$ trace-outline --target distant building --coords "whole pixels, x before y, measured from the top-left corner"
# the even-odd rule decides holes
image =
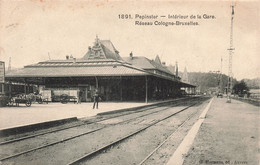
[[[250,89],[249,94],[250,92],[250,97],[254,99],[258,99],[259,101],[260,97],[260,89]]]

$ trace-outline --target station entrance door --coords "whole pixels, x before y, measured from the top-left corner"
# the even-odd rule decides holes
[[[79,86],[79,89],[82,93],[82,102],[90,102],[91,100],[91,96],[92,98],[91,94],[91,90],[89,85],[85,85],[83,86]]]

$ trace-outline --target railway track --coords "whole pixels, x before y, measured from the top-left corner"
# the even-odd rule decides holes
[[[146,142],[148,141],[143,139],[148,139],[150,145],[152,145],[151,138],[148,138],[148,136],[155,136],[163,132],[154,132],[159,129],[153,128],[158,126],[159,123],[164,122],[169,122],[169,120],[167,121],[167,117],[163,119],[148,126],[143,128],[145,130],[139,130],[136,134],[127,136],[105,147],[101,148],[95,152],[90,153],[84,156],[77,160],[70,162],[71,165],[79,164],[83,165],[88,164],[137,164],[141,165],[146,164],[165,164],[165,160],[158,163],[158,160],[165,156],[170,156],[172,154],[166,153],[168,154],[162,153],[155,153],[159,150],[165,150],[164,144],[167,142],[171,149],[174,146],[178,146],[178,143],[171,143],[173,138],[176,140],[175,136],[179,136],[184,133],[185,135],[189,129],[188,125],[193,126],[192,121],[189,120],[193,117],[193,121],[196,121],[196,117],[198,117],[202,109],[201,109],[191,114],[184,120],[180,123],[176,129],[173,129],[166,139],[161,141],[160,144],[156,142],[157,143],[154,148],[150,150],[150,153],[143,153],[147,148]],[[179,111],[174,114],[170,117],[168,119],[172,120],[172,117],[178,114],[183,114],[181,113],[193,106],[193,105],[185,108]],[[140,146],[132,147],[136,142]],[[138,161],[138,156],[143,158]],[[134,152],[136,152],[132,155],[129,155]],[[145,142],[139,142],[143,140]],[[128,150],[132,150],[129,153]],[[136,160],[131,160],[131,158],[134,159]],[[145,144],[141,146],[140,144]],[[134,150],[137,148],[139,150]],[[157,162],[154,160],[157,159]],[[153,157],[153,155],[157,155]],[[154,134],[152,135],[151,132]]]
[[[145,163],[154,153],[155,155],[155,151],[156,153],[162,146],[163,145],[171,138],[172,138],[179,129],[184,126],[187,122],[188,121],[198,113],[196,112],[192,114],[178,126],[178,128],[171,133],[170,136],[169,136],[162,142],[150,153],[137,165],[141,165],[145,164]]]
[[[169,118],[185,110],[194,105],[196,104],[193,104],[189,106],[185,108],[184,108],[181,110],[168,116],[163,118],[139,129],[134,132],[131,133],[113,142],[100,148],[99,148],[96,150],[92,152],[87,154],[80,158],[69,163],[67,164],[70,165],[74,165],[78,164],[82,161],[86,159],[90,158],[96,154],[97,154],[117,144],[137,134],[156,124]]]
[[[33,138],[38,136],[42,136],[43,135],[57,132],[73,128],[78,127],[85,125],[87,125],[95,123],[112,119],[123,116],[129,115],[135,113],[139,113],[144,111],[151,110],[162,106],[164,105],[157,106],[159,105],[155,106],[157,105],[154,106],[142,108],[138,110],[132,111],[125,113],[124,113],[117,115],[112,116],[112,117],[97,119],[94,121],[85,121],[82,123],[67,127],[63,128],[60,128],[52,130],[39,133],[34,134],[21,137],[9,140],[7,140],[0,142],[0,146],[3,145],[10,143],[21,141],[27,139]],[[179,101],[182,101],[186,99],[180,99],[178,100],[173,100],[173,101],[169,103],[174,105],[172,106],[178,106]]]
[[[114,127],[112,126],[117,125],[128,122],[144,117],[164,111],[173,107],[174,106],[170,106],[165,108],[154,111],[150,113],[140,115],[136,117],[121,121],[111,125],[111,124],[95,129],[75,135],[71,137],[60,140],[52,143],[27,150],[22,152],[16,153],[0,159],[0,161],[4,162],[19,156],[23,155],[42,149],[61,143],[63,143],[82,136],[96,132],[109,127]],[[114,145],[119,143],[153,126],[160,122],[172,117],[173,116],[179,113],[198,103],[193,103],[193,104],[186,107],[178,111],[167,116],[152,122],[152,123],[143,127],[139,128],[136,130],[110,143],[100,147],[80,157],[68,164],[76,164],[97,154],[109,148]],[[101,122],[107,120],[109,120],[124,116],[143,112],[149,110],[158,108],[159,107],[155,107],[151,108],[145,108],[139,111],[135,112],[125,113],[127,114],[116,115],[112,117],[98,120],[95,123]],[[7,144],[12,143],[24,140],[25,139],[17,139],[17,141],[13,140],[15,141],[4,143]],[[37,136],[33,135],[29,138],[35,137]],[[192,101],[197,101],[196,99]],[[56,130],[59,131],[61,130]],[[39,136],[41,135],[36,135]]]

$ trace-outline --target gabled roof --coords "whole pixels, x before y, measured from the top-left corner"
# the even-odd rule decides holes
[[[168,67],[161,65],[163,64],[159,64],[159,63],[152,60],[150,60],[150,63],[157,69],[161,71],[165,72],[169,74],[173,75],[175,74],[171,72],[166,68]]]
[[[122,60],[122,59],[119,54],[119,51],[117,51],[113,44],[110,40],[99,40],[97,37],[94,46],[90,47],[89,48],[88,52],[83,56],[82,60],[88,60],[103,59],[107,59]]]
[[[152,65],[149,59],[145,57],[141,56],[135,56],[133,57],[123,57],[123,60],[126,61],[126,62],[138,67],[144,69],[155,69],[154,65]]]
[[[166,67],[168,68],[167,69],[174,74],[176,74],[175,70],[175,66],[170,65]]]
[[[122,59],[119,54],[119,53],[118,49],[117,51],[113,44],[110,40],[101,40],[100,42],[104,52],[108,60],[109,59],[122,60]]]
[[[161,72],[163,72],[172,76],[173,77],[175,77],[175,74],[168,70],[167,68],[168,67],[161,64],[157,62],[159,61],[155,62],[154,60],[151,60],[145,57],[139,56],[134,56],[132,57],[123,57],[123,60],[127,62],[128,63],[133,64],[131,65],[136,66],[145,70],[150,70],[152,71],[157,70]],[[161,73],[156,73],[159,74]]]
[[[160,59],[158,55],[157,55],[155,59],[155,62],[159,64],[162,64]]]

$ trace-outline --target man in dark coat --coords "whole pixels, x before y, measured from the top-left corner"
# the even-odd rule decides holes
[[[95,108],[95,104],[97,109],[98,109],[98,104],[100,95],[99,97],[99,93],[98,90],[97,88],[94,92],[93,99],[94,99],[93,110]]]
[[[80,90],[79,89],[78,96],[77,104],[81,104],[81,103],[83,92]]]

